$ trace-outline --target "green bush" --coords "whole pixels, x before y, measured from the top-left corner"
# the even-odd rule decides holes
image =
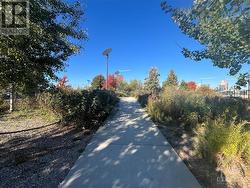
[[[0,86],[0,113],[2,113],[8,111],[9,108],[8,103],[8,101],[7,103],[5,99],[4,101],[5,96],[4,98],[5,90],[3,90]]]
[[[37,108],[37,104],[36,99],[35,97],[25,97],[21,99],[17,99],[16,102],[16,109],[22,111],[29,111],[33,109],[36,109]]]
[[[217,97],[207,97],[206,99],[206,103],[209,108],[211,108],[212,116],[211,118],[215,119],[223,115],[225,119],[225,120],[230,121],[233,119],[231,118],[236,118],[237,121],[245,120],[250,113],[250,102],[247,100],[239,98],[228,98],[216,96]]]
[[[156,121],[163,123],[167,123],[171,121],[175,123],[180,123],[184,124],[187,129],[191,130],[200,124],[209,120],[214,120],[223,117],[225,121],[229,122],[235,120],[238,122],[245,120],[250,112],[249,101],[237,98],[226,98],[214,95],[215,94],[205,96],[200,94],[199,92],[191,91],[181,90],[171,87],[164,90],[160,95],[152,100],[148,99],[148,97],[142,96],[138,100],[143,106],[147,105],[147,109],[152,118]]]
[[[219,163],[225,165],[230,165],[230,163],[242,157],[249,166],[250,158],[249,152],[250,148],[249,132],[244,127],[245,123],[236,123],[232,121],[230,122],[225,122],[222,118],[215,120],[211,121],[205,124],[205,130],[203,134],[199,135],[199,139],[200,145],[199,149],[203,156],[203,157],[207,158],[211,161]]]
[[[41,93],[37,94],[36,96],[23,98],[18,101],[18,107],[17,109],[23,112],[35,110],[39,113],[52,120],[60,120],[62,124],[66,125],[69,124],[74,124],[80,127],[84,127],[90,129],[95,129],[99,127],[100,122],[104,121],[107,116],[111,111],[119,99],[113,91],[101,90],[94,90],[90,91],[84,90],[77,90],[70,88],[51,88],[51,89]]]
[[[211,113],[210,108],[206,105],[204,97],[196,94],[192,91],[188,91],[178,90],[171,87],[171,89],[165,89],[160,95],[160,96],[152,100],[148,99],[147,109],[152,118],[156,121],[163,123],[167,123],[171,122],[178,123],[183,123],[187,127],[191,128],[196,126],[200,122],[204,122]]]
[[[5,102],[3,98],[0,98],[0,113],[4,112],[8,110],[8,104]]]
[[[88,119],[92,119],[94,120],[94,124],[104,120],[111,111],[118,100],[114,92],[110,91],[102,90],[95,90],[91,92],[89,96],[90,98],[90,105],[87,115],[88,113]]]
[[[138,101],[141,105],[142,107],[146,107],[148,103],[148,99],[150,95],[151,94],[140,94],[142,95],[138,95]]]
[[[40,108],[51,111],[58,116],[63,124],[73,123],[80,127],[86,127],[84,128],[94,129],[98,127],[100,122],[104,120],[110,112],[118,100],[114,92],[110,91],[102,90],[98,90],[88,91],[84,90],[62,89],[58,88],[52,90],[48,92],[41,93],[38,97],[38,101]]]
[[[250,133],[249,129],[247,132],[247,129],[244,129],[244,131],[242,135],[242,142],[240,144],[240,150],[242,153],[242,157],[245,162],[246,163],[248,167],[248,171],[250,172]]]

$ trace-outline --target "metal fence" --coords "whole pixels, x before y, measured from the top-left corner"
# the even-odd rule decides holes
[[[245,99],[250,99],[250,90],[228,90],[224,91],[219,91],[219,94],[220,92],[223,96],[230,97],[239,97]]]

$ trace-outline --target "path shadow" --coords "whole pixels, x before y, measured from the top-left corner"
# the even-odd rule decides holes
[[[194,147],[194,139],[195,133],[185,130],[185,128],[175,124],[167,125],[157,124],[158,127],[162,133],[166,138],[170,144],[176,151],[179,154],[183,161],[194,175],[202,186],[202,187],[209,188],[225,188],[229,186],[226,179],[225,175],[222,171],[218,170],[216,165],[214,164],[209,163],[206,159],[194,155],[195,148]]]
[[[139,103],[121,100],[120,106],[123,110],[119,110],[114,118],[107,122],[105,126],[98,130],[97,134],[93,136],[93,138],[68,175],[59,187],[92,187],[96,188],[117,187],[123,188],[128,187],[155,187],[159,188],[164,187],[200,187],[196,180],[179,157],[165,139],[156,126],[149,118],[140,107]]]

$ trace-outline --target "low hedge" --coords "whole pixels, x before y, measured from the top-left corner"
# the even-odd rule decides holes
[[[46,92],[44,92],[38,95],[37,100],[39,108],[49,111],[51,111],[58,116],[63,124],[75,124],[79,127],[83,127],[89,129],[94,129],[98,128],[100,122],[104,121],[115,105],[117,103],[118,99],[114,92],[110,91],[102,90],[95,90],[89,91],[85,90],[63,89],[57,88]]]

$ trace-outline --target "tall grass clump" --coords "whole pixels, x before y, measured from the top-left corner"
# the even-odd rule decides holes
[[[179,123],[183,124],[187,128],[188,127],[194,127],[200,122],[206,121],[207,117],[211,115],[211,110],[206,104],[206,99],[202,96],[190,91],[179,90],[171,87],[172,88],[167,88],[162,92],[158,98],[153,99],[149,98],[148,102],[147,109],[149,113],[155,121],[162,123]]]
[[[247,127],[247,121],[249,121],[250,109],[250,101],[238,98],[231,98],[223,97],[205,88],[201,90],[191,90],[179,89],[176,87],[167,87],[156,97],[149,96],[146,107],[148,112],[153,120],[166,125],[166,126],[177,125],[188,133],[192,133],[193,141],[194,139],[193,145],[197,154],[202,157],[208,159],[209,162],[223,167],[227,167],[237,162],[238,163],[250,172],[249,168],[250,166],[250,136],[249,127]]]
[[[242,166],[249,170],[250,164],[250,133],[245,126],[245,122],[235,123],[234,121],[228,122],[221,118],[205,123],[204,132],[199,134],[199,150],[203,157],[208,159],[211,162],[224,167],[229,167],[236,162],[241,163]]]
[[[243,137],[243,135],[242,131],[243,125],[242,123],[238,124],[234,124],[233,122],[228,123],[223,121],[222,119],[218,119],[218,120],[211,121],[205,125],[205,130],[204,134],[201,139],[203,155],[207,157],[212,160],[216,158],[218,154],[222,155],[224,159],[230,159],[236,156],[240,153],[240,145],[242,141]]]
[[[249,101],[243,99],[235,98],[228,98],[222,97],[216,94],[211,92],[206,95],[198,91],[183,90],[173,87],[169,87],[162,91],[158,97],[154,98],[148,97],[147,103],[147,109],[153,120],[163,123],[171,123],[169,122],[179,123],[183,124],[186,128],[191,129],[195,128],[199,124],[203,123],[209,120],[214,120],[223,116],[225,121],[230,121],[235,120],[238,122],[245,120],[250,113],[250,106]]]

